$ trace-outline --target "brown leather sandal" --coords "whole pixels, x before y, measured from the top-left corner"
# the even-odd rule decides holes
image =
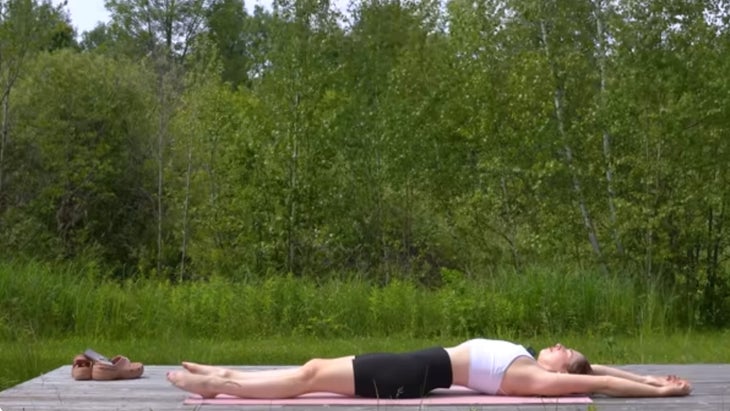
[[[72,364],[71,375],[75,380],[90,380],[92,377],[92,361],[84,355],[80,354],[75,357]]]
[[[121,356],[117,356],[112,358],[109,363],[105,362],[94,362],[91,374],[91,379],[100,381],[126,379],[134,379],[142,376],[144,369],[143,364],[139,362],[131,362],[127,357]]]

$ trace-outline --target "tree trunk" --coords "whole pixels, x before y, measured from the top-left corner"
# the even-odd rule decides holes
[[[410,273],[411,267],[411,261],[413,257],[413,250],[410,244],[411,216],[412,198],[410,177],[406,177],[404,184],[405,196],[403,203],[403,216],[401,238],[401,247],[400,254],[402,257],[401,264],[404,266],[398,268]]]
[[[510,248],[515,269],[519,270],[520,266],[520,257],[517,249],[515,240],[516,238],[516,225],[512,216],[505,177],[503,175],[500,179],[500,184],[504,200],[503,212],[505,213],[505,219],[508,226],[508,230],[505,236]]]
[[[725,216],[725,196],[722,194],[720,205],[717,211],[711,206],[708,211],[707,222],[706,266],[706,271],[707,283],[705,286],[704,295],[705,303],[708,309],[711,321],[715,323],[722,321],[721,314],[722,303],[720,302],[726,289],[721,278],[720,268],[722,248],[723,224]],[[716,174],[715,182],[716,186],[722,183]],[[724,185],[719,185],[719,187],[724,187]]]
[[[558,131],[560,136],[563,141],[563,150],[566,163],[570,172],[573,190],[577,198],[579,208],[594,254],[602,261],[602,255],[601,250],[592,220],[584,199],[582,189],[574,163],[572,150],[568,142],[567,134],[565,130],[565,124],[563,110],[563,89],[554,66],[548,43],[548,39],[547,32],[544,21],[540,21],[541,34],[544,50],[551,68],[552,75],[556,82],[555,91],[553,95],[554,110],[558,127]]]
[[[384,197],[384,190],[381,182],[382,164],[382,157],[381,153],[382,149],[382,135],[383,131],[379,127],[379,139],[381,141],[376,149],[375,190],[376,197],[377,220],[377,234],[379,238],[379,245],[381,252],[381,270],[384,270],[385,276],[384,275],[385,284],[390,284],[390,269],[388,268],[389,252],[385,230]]]
[[[645,249],[645,262],[646,278],[651,279],[653,271],[653,249],[654,245],[653,241],[654,235],[653,225],[656,212],[655,205],[649,203],[651,195],[651,169],[647,173],[644,186],[645,192],[645,203],[643,208],[648,219],[646,229],[644,233]],[[645,164],[656,164],[659,160],[659,154],[657,154],[657,158],[651,158],[649,136],[644,137]],[[659,179],[656,175],[653,177]],[[659,149],[657,149],[657,153],[659,153]]]
[[[3,209],[4,183],[5,154],[9,131],[9,89],[3,94],[2,101],[2,111],[3,115],[0,133],[0,212]]]
[[[617,251],[620,256],[624,256],[624,250],[617,227],[617,215],[615,205],[615,192],[613,188],[613,175],[614,169],[611,154],[611,135],[605,128],[602,132],[603,152],[605,164],[605,172],[607,188],[609,215],[609,219],[611,227],[612,235]],[[594,4],[594,16],[596,24],[598,55],[598,64],[600,80],[600,108],[602,112],[605,107],[606,83],[606,71],[605,67],[606,53],[606,44],[602,18],[603,0],[596,0]]]
[[[296,262],[296,246],[297,206],[298,197],[297,194],[299,182],[298,168],[299,163],[298,119],[299,115],[298,113],[300,102],[300,95],[298,92],[295,97],[294,106],[294,125],[289,127],[289,144],[290,148],[289,173],[288,223],[287,232],[287,268],[289,272],[294,273]]]
[[[185,274],[187,251],[188,236],[189,212],[192,164],[192,141],[190,141],[188,145],[187,156],[187,165],[185,187],[185,194],[183,215],[182,228],[182,241],[181,258],[179,278],[181,282],[184,280]]]
[[[8,75],[7,83],[5,84],[2,96],[2,123],[0,131],[0,210],[2,210],[5,185],[4,184],[5,152],[6,152],[9,139],[9,130],[10,126],[9,115],[9,101],[12,88],[19,75],[21,65],[23,61],[24,52],[20,57],[16,67],[14,68],[8,68],[7,77]]]
[[[167,103],[164,74],[160,73],[158,78],[159,94],[159,101],[160,107],[158,129],[157,154],[158,165],[157,192],[157,260],[156,264],[158,277],[162,272],[163,248],[163,215],[164,171],[164,155],[165,137],[167,125]]]
[[[218,137],[214,137],[212,143],[212,147],[210,151],[209,164],[204,166],[208,173],[210,184],[209,191],[210,189],[209,201],[210,209],[213,210],[213,220],[218,221],[220,220],[219,216],[221,212],[219,203],[220,193],[220,184],[218,175],[216,171],[218,164],[217,154],[218,146]],[[213,240],[216,247],[219,248],[223,246],[223,236],[218,225],[213,233]]]

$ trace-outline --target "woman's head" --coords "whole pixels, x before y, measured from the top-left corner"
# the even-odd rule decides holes
[[[578,374],[592,374],[592,369],[589,362],[583,354],[575,350],[567,348],[559,343],[555,345],[541,350],[537,358],[538,364],[548,370],[555,372]]]

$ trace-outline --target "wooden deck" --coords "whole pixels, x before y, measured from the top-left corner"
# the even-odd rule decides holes
[[[359,411],[376,407],[357,407],[265,406],[255,407],[211,405],[199,406],[187,406],[182,403],[187,394],[170,385],[165,379],[165,372],[180,368],[173,366],[147,366],[143,378],[135,380],[106,382],[74,381],[70,376],[70,366],[64,366],[0,393],[0,410],[5,411],[36,410],[97,410],[101,411],[122,410],[166,411],[175,410],[197,411],[202,410],[228,411],[233,410],[249,411],[288,408],[300,411],[317,408],[343,408],[335,411]],[[692,365],[631,365],[623,368],[643,374],[676,374],[691,380],[694,386],[694,393],[689,397],[636,399],[594,397],[594,405],[561,405],[479,406],[424,406],[408,408],[429,408],[433,410],[456,411],[474,411],[483,409],[536,411],[554,410],[558,411],[577,410],[678,410],[688,411],[697,410],[730,410],[730,364]],[[242,369],[259,369],[271,367],[232,367]]]

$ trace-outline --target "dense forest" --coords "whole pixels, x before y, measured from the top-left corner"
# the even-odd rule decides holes
[[[702,307],[703,323],[730,325],[730,215],[730,2],[710,0],[448,0],[354,0],[345,11],[324,0],[275,0],[271,9],[257,8],[250,14],[241,0],[106,0],[112,20],[88,32],[75,33],[64,5],[55,6],[48,0],[0,0],[0,258],[5,260],[92,261],[104,267],[112,279],[158,278],[176,282],[204,281],[218,276],[236,281],[275,275],[314,278],[359,278],[379,284],[405,279],[436,288],[446,272],[477,278],[536,265],[580,267],[668,288]]]

